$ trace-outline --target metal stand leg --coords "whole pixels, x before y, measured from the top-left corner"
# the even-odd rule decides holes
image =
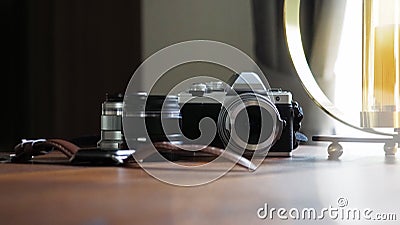
[[[388,142],[386,143],[385,143],[384,147],[385,155],[388,156],[394,156],[396,154],[398,146],[397,147],[397,143],[393,142]]]
[[[338,142],[334,142],[329,145],[327,150],[328,152],[328,159],[335,160],[339,159],[339,158],[343,153],[343,148]]]
[[[398,143],[400,143],[400,135],[389,136],[387,137],[371,138],[349,137],[344,137],[328,135],[329,136],[313,136],[312,139],[313,141],[332,142],[328,147],[328,159],[337,160],[343,153],[343,147],[338,143],[343,142],[349,142],[370,143],[385,143],[384,149],[386,156],[393,156],[397,153]]]

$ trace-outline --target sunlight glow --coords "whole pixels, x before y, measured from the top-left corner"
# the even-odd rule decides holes
[[[346,2],[346,9],[338,55],[334,70],[336,75],[335,96],[334,101],[336,106],[344,112],[352,121],[356,121],[355,124],[359,124],[359,117],[362,105],[362,0],[350,0]],[[355,130],[338,122],[335,123],[336,132],[341,135],[349,135],[354,134]]]

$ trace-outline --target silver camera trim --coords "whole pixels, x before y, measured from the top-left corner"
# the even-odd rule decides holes
[[[124,140],[124,136],[122,132],[122,120],[123,106],[124,106],[123,102],[115,101],[109,101],[107,98],[106,101],[102,103],[102,113],[100,118],[101,122],[101,139],[97,143],[98,147],[103,150],[116,150],[121,148],[123,144]]]

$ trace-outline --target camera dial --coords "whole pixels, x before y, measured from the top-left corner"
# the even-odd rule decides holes
[[[206,92],[207,94],[207,85],[203,83],[193,83],[189,90],[189,93],[193,95],[194,96],[203,96]]]

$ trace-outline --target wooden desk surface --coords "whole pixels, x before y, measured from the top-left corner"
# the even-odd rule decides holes
[[[321,223],[321,221],[309,220],[282,220],[278,218],[262,220],[257,217],[257,210],[266,203],[271,207],[298,208],[313,207],[317,209],[332,206],[337,207],[339,198],[345,198],[348,202],[348,207],[369,208],[376,212],[395,213],[400,221],[400,160],[385,158],[381,145],[358,145],[346,146],[345,153],[340,161],[328,161],[325,147],[311,146],[302,146],[295,151],[292,158],[268,158],[256,172],[250,173],[238,167],[220,179],[209,184],[196,187],[179,187],[163,183],[153,178],[140,168],[96,167],[86,167],[33,164],[0,164],[0,224],[41,224],[69,224],[96,225],[119,224],[300,224]],[[323,219],[324,224],[343,224],[343,220]],[[357,221],[346,221],[346,224],[377,224]]]

